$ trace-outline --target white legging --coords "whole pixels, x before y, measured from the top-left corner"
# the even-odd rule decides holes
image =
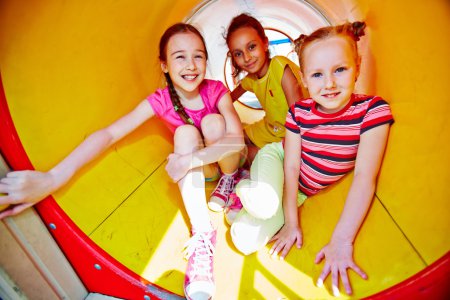
[[[243,207],[233,223],[230,230],[233,243],[243,254],[247,255],[257,251],[266,245],[269,240],[280,230],[284,223],[284,217],[282,205],[282,201],[284,178],[283,161],[284,163],[284,151],[281,142],[279,143],[272,143],[265,146],[258,152],[252,164],[250,172],[250,179],[243,180],[236,186],[236,193],[240,197]],[[305,195],[298,193],[298,205],[301,205],[306,199]]]

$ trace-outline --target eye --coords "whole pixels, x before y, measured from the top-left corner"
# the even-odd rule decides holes
[[[345,67],[341,67],[337,68],[335,72],[337,73],[341,73],[347,70],[347,68]]]
[[[204,56],[199,54],[194,56],[196,57],[194,58],[199,59],[204,59]]]
[[[186,58],[182,55],[178,55],[174,58],[178,60],[178,59],[182,59]]]
[[[242,52],[238,51],[237,51],[233,53],[233,56],[237,58],[241,56],[242,54]]]
[[[255,49],[256,48],[256,44],[250,44],[248,48],[250,51]]]
[[[311,77],[316,78],[320,78],[322,75],[322,73],[317,72],[312,74],[311,73]]]

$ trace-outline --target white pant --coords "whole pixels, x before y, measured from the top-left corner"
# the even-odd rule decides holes
[[[236,186],[236,192],[242,202],[243,208],[237,216],[231,227],[231,234],[232,240],[237,249],[246,255],[253,253],[264,247],[271,238],[280,230],[284,223],[284,215],[282,205],[282,200],[284,180],[284,171],[283,167],[284,159],[284,150],[281,143],[272,143],[265,146],[257,153],[250,170],[250,179],[243,180]],[[306,200],[306,196],[299,192],[298,197],[298,204],[299,206]]]

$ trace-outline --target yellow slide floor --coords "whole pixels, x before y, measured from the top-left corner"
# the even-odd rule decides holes
[[[157,57],[157,43],[164,29],[174,22],[181,21],[200,1],[56,1],[45,0],[26,2],[2,0],[0,4],[0,63],[2,79],[9,108],[22,143],[37,170],[47,170],[65,156],[91,132],[108,124],[128,111],[159,86],[161,77]],[[369,276],[367,282],[350,271],[355,298],[362,298],[383,290],[415,274],[447,253],[450,248],[448,196],[449,189],[450,141],[448,114],[450,110],[448,72],[443,66],[450,66],[450,9],[447,1],[376,1],[362,0],[357,2],[369,25],[371,49],[374,57],[374,84],[376,91],[391,103],[396,122],[393,126],[373,205],[355,243],[355,260]],[[157,119],[148,122],[85,168],[66,186],[54,195],[58,203],[77,225],[97,244],[130,269],[150,281],[181,295],[186,263],[182,254],[183,245],[189,238],[189,222],[176,184],[170,181],[164,169],[166,156],[172,151],[171,135]],[[351,174],[334,187],[307,200],[300,212],[304,243],[302,249],[292,249],[285,261],[269,258],[268,248],[247,257],[239,254],[232,244],[223,214],[210,212],[218,229],[215,268],[217,299],[317,299],[332,298],[329,277],[325,289],[314,286],[324,264],[314,265],[314,256],[326,244],[339,217],[351,180]],[[250,113],[237,103],[239,113],[245,119]],[[208,194],[214,185],[208,185]]]

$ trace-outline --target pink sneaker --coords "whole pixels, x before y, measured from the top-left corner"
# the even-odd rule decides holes
[[[213,260],[216,241],[216,230],[212,230],[207,232],[195,232],[193,229],[193,235],[185,245],[185,257],[188,261],[184,284],[184,291],[185,295],[188,300],[195,299],[211,299],[215,292],[215,285],[213,275]]]
[[[241,210],[243,206],[240,200],[240,199],[235,192],[234,192],[230,194],[228,203],[224,211],[225,215],[225,218],[228,224],[231,226],[235,219],[237,215]]]
[[[228,203],[228,198],[234,187],[237,181],[238,176],[239,172],[234,173],[236,174],[230,175],[222,175],[216,187],[212,193],[210,198],[208,204],[209,209],[216,212],[221,212]]]

